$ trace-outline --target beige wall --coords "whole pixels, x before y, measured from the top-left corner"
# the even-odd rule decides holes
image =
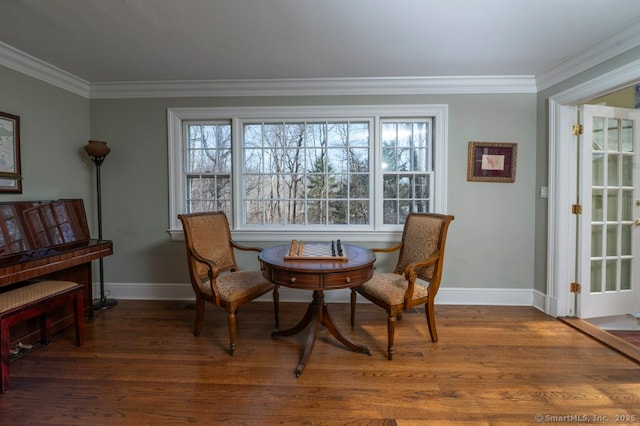
[[[159,99],[91,100],[91,137],[108,141],[113,150],[102,167],[104,188],[103,203],[105,215],[104,235],[114,240],[116,254],[105,262],[109,281],[132,283],[164,283],[187,282],[183,243],[171,242],[169,237],[166,109],[172,107],[271,105],[424,103],[449,104],[448,212],[457,216],[450,229],[443,286],[485,288],[533,289],[534,210],[536,165],[535,128],[536,123],[535,94],[505,94],[499,95],[455,95],[386,97],[290,97]],[[516,183],[466,182],[467,143],[473,141],[515,142],[519,143]]]
[[[21,144],[21,165],[23,178],[23,194],[0,194],[0,201],[69,198],[84,198],[87,210],[91,215],[93,187],[93,165],[87,157],[82,155],[83,147],[89,139],[89,100],[4,67],[0,66],[0,111],[20,116]]]
[[[336,104],[370,104],[443,103],[449,105],[448,190],[448,212],[457,216],[450,230],[443,287],[456,288],[545,290],[544,250],[546,243],[546,201],[538,198],[538,187],[546,182],[546,141],[540,136],[536,94],[383,96],[188,98],[116,99],[85,99],[0,66],[0,110],[21,116],[23,133],[23,167],[25,186],[23,195],[0,195],[1,200],[77,197],[84,198],[95,230],[94,167],[80,152],[89,138],[106,140],[113,149],[102,166],[103,190],[104,236],[114,241],[115,255],[105,259],[105,276],[107,284],[155,286],[164,283],[188,283],[183,243],[171,242],[168,232],[168,171],[166,109],[172,107]],[[514,184],[466,182],[467,145],[469,141],[518,142],[517,180]],[[241,258],[243,263],[254,266],[252,258]]]
[[[630,86],[587,102],[585,103],[589,104],[598,105],[602,105],[614,107],[634,109],[635,107],[635,91],[636,93],[635,85]]]

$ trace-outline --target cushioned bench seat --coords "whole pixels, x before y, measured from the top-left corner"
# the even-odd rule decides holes
[[[53,281],[49,280],[31,284],[15,289],[0,293],[0,375],[1,383],[0,390],[2,394],[8,390],[9,378],[8,366],[9,362],[10,328],[17,323],[40,316],[40,330],[42,342],[46,344],[51,343],[51,320],[48,314],[52,309],[58,306],[71,303],[73,304],[76,339],[76,344],[80,347],[83,343],[83,306],[82,285],[74,282],[66,281]]]

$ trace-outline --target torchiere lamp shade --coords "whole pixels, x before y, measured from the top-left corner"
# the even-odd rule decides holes
[[[93,140],[89,140],[89,143],[85,147],[86,152],[92,157],[97,158],[102,158],[107,156],[111,150],[108,146],[106,142],[102,141]]]

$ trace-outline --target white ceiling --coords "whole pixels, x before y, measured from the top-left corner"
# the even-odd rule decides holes
[[[0,42],[54,66],[89,83],[175,81],[200,80],[386,78],[448,76],[542,76],[577,55],[585,55],[596,46],[622,46],[626,49],[640,45],[640,36],[629,40],[629,34],[640,35],[640,0],[230,0],[0,0]]]

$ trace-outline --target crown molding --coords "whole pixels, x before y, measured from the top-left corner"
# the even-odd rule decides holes
[[[594,45],[568,58],[550,70],[537,76],[537,86],[539,91],[544,90],[601,63],[640,45],[640,17],[627,24],[623,29],[612,34],[606,37]]]
[[[421,94],[475,94],[498,93],[536,93],[535,78],[531,76],[457,76],[451,77],[370,78],[318,79],[231,80],[171,81],[149,82],[131,82],[91,83],[90,98],[132,98],[179,97],[252,96],[351,95],[398,95]]]
[[[0,64],[21,73],[35,78],[86,98],[89,98],[89,82],[51,65],[39,59],[27,54],[0,41]]]
[[[633,62],[578,85],[560,93],[554,95],[550,98],[559,104],[566,105],[575,105],[604,95],[613,91],[621,89],[628,86],[630,82],[640,81],[640,59]]]

